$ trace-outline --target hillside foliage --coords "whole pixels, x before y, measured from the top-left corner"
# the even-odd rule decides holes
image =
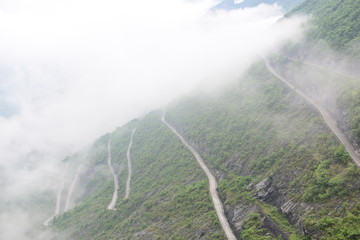
[[[301,14],[309,14],[313,17],[312,22],[314,27],[308,32],[309,38],[315,40],[324,39],[334,48],[340,50],[344,50],[351,47],[353,48],[357,48],[360,40],[360,1],[356,0],[328,0],[324,1],[314,0],[308,0],[289,13],[288,15]]]

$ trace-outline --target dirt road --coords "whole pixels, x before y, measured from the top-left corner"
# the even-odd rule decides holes
[[[61,183],[56,195],[56,200],[55,211],[54,215],[47,219],[43,224],[45,226],[49,226],[53,219],[60,214],[61,210],[61,203],[62,195],[65,185],[65,181],[66,177],[65,176],[67,171],[67,167],[68,165],[69,164],[65,163],[64,171],[62,176]]]
[[[129,195],[131,188],[131,179],[132,171],[131,154],[131,148],[134,134],[136,130],[136,129],[137,128],[133,129],[129,145],[127,151],[127,159],[128,171],[128,175],[126,184],[125,195],[124,199],[126,199],[130,196]]]
[[[338,127],[336,122],[326,110],[319,104],[318,104],[302,92],[294,87],[294,85],[293,85],[284,78],[278,74],[274,68],[273,68],[268,60],[264,58],[265,64],[268,70],[276,77],[284,83],[290,88],[294,90],[295,92],[301,96],[318,110],[322,116],[329,128],[333,131],[340,141],[343,144],[353,160],[357,166],[360,166],[360,155],[355,149],[348,139],[343,133],[341,129]]]
[[[108,154],[107,164],[108,164],[110,170],[112,175],[113,175],[114,185],[114,190],[111,202],[110,203],[107,208],[107,209],[112,210],[116,210],[115,207],[116,202],[117,200],[119,188],[119,184],[118,177],[116,174],[112,165],[111,147],[111,137],[108,142],[107,150]]]
[[[71,200],[72,195],[78,180],[81,170],[81,167],[80,165],[77,169],[75,176],[72,182],[71,183],[68,193],[65,206],[64,212],[68,211],[70,206]]]
[[[203,160],[197,151],[178,133],[175,128],[172,127],[165,119],[165,111],[162,118],[163,123],[175,134],[179,137],[182,142],[192,153],[195,157],[197,161],[207,176],[209,180],[209,189],[210,193],[218,218],[223,229],[226,235],[228,240],[235,240],[237,239],[234,234],[226,217],[224,213],[224,209],[221,201],[216,190],[217,186],[217,182],[215,177],[214,176],[205,164]]]

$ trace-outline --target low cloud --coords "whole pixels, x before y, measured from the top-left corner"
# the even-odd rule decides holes
[[[162,106],[177,97],[190,91],[212,76],[226,76],[226,74],[240,74],[256,59],[259,53],[278,47],[286,41],[295,40],[301,37],[301,25],[306,19],[297,17],[278,22],[282,15],[282,9],[276,5],[261,5],[255,8],[251,8],[228,11],[223,10],[209,11],[218,1],[206,0],[196,1],[174,0],[102,1],[86,0],[34,0],[30,2],[21,0],[5,0],[0,3],[0,71],[2,78],[0,82],[0,100],[16,108],[16,114],[10,117],[0,117],[0,150],[1,154],[0,165],[7,173],[9,184],[5,188],[5,194],[23,193],[24,189],[33,182],[33,191],[44,188],[38,182],[49,177],[46,173],[55,172],[56,166],[65,156],[73,153],[90,143],[96,138],[122,124],[151,110]],[[19,177],[19,167],[29,162],[29,156],[36,156],[36,160],[32,161],[32,169]],[[0,232],[8,231],[11,224],[3,225],[4,215],[0,219]],[[217,84],[227,78],[218,77]],[[12,197],[20,198],[22,194],[16,194]]]

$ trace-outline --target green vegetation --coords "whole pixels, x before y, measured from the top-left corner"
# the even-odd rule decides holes
[[[350,130],[350,134],[359,142],[360,142],[360,86],[354,86],[354,84],[352,84],[345,90],[342,93],[339,97],[339,99],[341,102],[341,108],[342,106],[344,110],[345,109],[348,114],[349,115],[345,117],[345,119]]]
[[[282,239],[282,233],[292,240],[309,239],[358,239],[360,235],[358,227],[360,223],[360,171],[352,162],[347,152],[324,122],[318,111],[312,106],[268,72],[262,62],[253,65],[246,75],[213,94],[193,94],[177,101],[167,107],[166,118],[199,152],[209,167],[219,180],[218,191],[230,220],[237,221],[234,216],[236,208],[250,210],[240,222],[230,222],[243,239]],[[59,239],[225,239],[209,196],[207,179],[190,152],[180,141],[160,120],[161,112],[156,110],[140,120],[131,122],[112,133],[112,152],[115,169],[120,175],[120,189],[116,212],[105,210],[113,193],[113,182],[106,163],[106,146],[110,133],[96,141],[85,157],[88,169],[82,186],[85,193],[78,201],[77,207],[56,219],[53,228],[59,235]],[[282,75],[292,79],[297,88],[307,92],[329,109],[330,114],[337,117],[338,125],[360,143],[360,88],[358,79],[333,72],[327,69],[280,57],[274,60],[274,64]],[[309,30],[307,42],[325,40],[338,51],[348,51],[359,39],[359,1],[326,0],[322,1],[309,0],[290,13],[309,13],[313,15],[313,22],[316,27]],[[122,199],[127,171],[126,164],[126,152],[132,129],[137,126],[132,149],[133,169],[132,190],[128,199]],[[256,188],[264,178],[271,179],[271,183],[260,190]],[[310,84],[303,79],[315,80]]]
[[[319,220],[315,218],[309,219],[306,221],[307,227],[311,230],[316,230],[316,231],[320,230],[322,234],[327,237],[322,239],[337,240],[343,240],[360,239],[360,231],[359,227],[360,223],[360,205],[358,204],[353,207],[343,206],[344,217],[332,216],[324,216]]]
[[[330,223],[335,221],[343,223],[336,231],[354,235],[352,227],[356,221],[357,209],[349,207],[344,211],[338,211],[337,206],[347,202],[349,206],[359,204],[359,188],[357,184],[360,175],[358,169],[352,164],[346,151],[327,127],[318,112],[309,105],[300,97],[270,74],[261,62],[251,68],[247,75],[227,88],[215,97],[203,95],[193,95],[176,102],[167,108],[167,119],[194,145],[217,176],[222,176],[217,189],[228,211],[239,205],[257,206],[242,226],[241,236],[245,239],[281,239],[281,235],[272,231],[265,219],[273,224],[292,239],[302,239],[298,226],[293,224],[279,209],[279,201],[294,200],[313,210],[299,213],[310,235],[322,239],[334,233],[329,230]],[[194,238],[213,239],[225,239],[209,196],[207,180],[191,153],[181,142],[160,120],[161,111],[154,111],[141,120],[135,121],[116,130],[112,135],[112,153],[115,167],[120,174],[120,198],[116,204],[117,211],[107,211],[106,207],[110,201],[113,189],[113,182],[106,163],[106,145],[110,136],[109,133],[98,140],[89,151],[87,158],[89,162],[88,178],[84,187],[87,195],[82,198],[77,207],[55,220],[54,229],[62,236],[58,239],[186,239]],[[129,199],[123,200],[126,175],[126,152],[132,128],[137,127],[132,148],[133,170],[132,188]],[[254,185],[268,176],[272,176],[274,188],[275,200],[257,199]],[[321,231],[315,231],[321,226],[313,225],[325,221],[331,222],[322,226]],[[329,216],[330,211],[335,215]]]
[[[175,135],[160,121],[160,112],[153,112],[137,123],[137,130],[134,136],[132,149],[133,169],[132,189],[129,198],[125,200],[119,198],[116,206],[117,211],[105,210],[111,198],[113,190],[113,184],[111,176],[107,177],[103,187],[93,191],[84,201],[71,211],[56,219],[54,226],[57,232],[65,234],[65,239],[112,239],[116,238],[133,239],[188,239],[196,235],[202,236],[208,239],[225,239],[221,229],[208,192],[207,180],[191,154]],[[115,162],[121,165],[126,161],[126,150],[130,137],[132,125],[118,129],[112,136],[113,150]],[[96,167],[106,168],[106,145],[108,137],[103,137],[101,141],[94,145],[96,156],[101,157],[102,161],[95,161],[93,156],[89,154],[88,158],[93,159]],[[126,175],[123,170],[123,179],[120,175],[120,196],[123,195]],[[94,175],[90,182],[98,181]],[[97,146],[102,144],[102,154]]]
[[[319,164],[314,173],[313,176],[305,190],[303,197],[304,200],[307,201],[327,200],[334,197],[338,196],[347,195],[349,194],[348,190],[355,181],[360,178],[360,172],[358,168],[352,163],[348,163],[347,168],[334,164],[330,167],[330,161],[324,161]],[[343,149],[341,144],[340,147],[336,149],[335,154],[337,161],[339,158],[339,149]],[[343,156],[342,154],[340,156],[343,160]],[[346,158],[348,162],[348,157],[346,154]],[[341,164],[344,164],[342,160],[341,159]]]
[[[289,15],[297,14],[301,13],[306,14],[311,14],[313,17],[312,21],[315,27],[309,31],[308,35],[311,40],[325,39],[334,49],[343,50],[352,46],[356,42],[360,40],[360,2],[357,0],[329,0],[325,1],[309,0],[292,10]]]
[[[275,214],[279,211],[266,203],[254,198],[253,190],[249,186],[250,182],[256,183],[268,176],[272,175],[274,184],[279,186],[281,192],[292,192],[286,197],[310,203],[315,202],[319,205],[316,211],[318,220],[328,214],[319,210],[326,208],[333,209],[333,198],[338,203],[345,202],[348,198],[353,203],[358,203],[359,190],[355,180],[359,178],[356,168],[351,162],[344,148],[324,123],[319,113],[293,92],[285,87],[281,82],[268,73],[263,64],[256,64],[246,76],[215,97],[195,95],[180,100],[168,107],[167,118],[187,139],[191,140],[197,149],[214,171],[224,178],[219,184],[219,192],[226,206],[230,209],[241,203],[255,204],[284,230],[291,234],[293,239],[299,239],[299,233],[293,225],[283,216]],[[249,232],[259,234],[264,231],[251,220],[247,225]],[[303,215],[304,220],[311,216]],[[344,214],[338,217],[347,217]]]
[[[245,240],[271,240],[275,238],[268,236],[264,236],[264,235],[266,232],[266,228],[262,225],[261,216],[259,213],[254,213],[252,214],[251,214],[248,220],[244,226],[244,230],[242,232],[241,237]]]
[[[360,90],[359,77],[353,77],[345,75],[324,67],[319,67],[298,61],[290,60],[284,56],[278,55],[272,59],[273,65],[279,73],[294,84],[299,89],[304,92],[318,103],[322,104],[327,110],[338,122],[338,124],[343,130],[345,132],[352,137],[354,141],[360,143]]]
[[[251,181],[251,177],[247,176],[246,177],[242,176],[238,176],[233,178],[229,181],[230,180],[221,180],[219,183],[219,187],[220,193],[223,199],[226,199],[225,204],[229,204],[234,205],[238,203],[243,200],[248,200],[252,201],[253,199],[250,194],[249,196],[249,191],[247,188]]]

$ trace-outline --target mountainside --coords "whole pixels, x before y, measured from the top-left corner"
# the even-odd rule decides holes
[[[134,120],[97,140],[86,152],[81,152],[64,160],[64,177],[56,199],[48,196],[47,201],[53,200],[59,208],[48,226],[55,234],[54,239],[246,239],[360,239],[360,171],[357,160],[360,143],[360,76],[346,68],[347,59],[356,59],[357,55],[349,52],[359,38],[358,19],[359,1],[346,1],[334,0],[318,1],[308,0],[293,10],[290,14],[305,13],[313,14],[312,23],[315,28],[310,28],[304,41],[296,45],[288,45],[265,59],[260,59],[241,77],[214,92],[195,92],[171,103],[163,109],[155,110],[140,119]],[[330,61],[330,55],[325,61],[322,57],[326,52],[315,61],[311,52],[319,49],[318,42],[327,42],[332,53],[342,54],[331,58],[337,67],[325,63]],[[225,219],[221,218],[214,206],[214,197],[208,187],[213,175],[217,185],[216,189]],[[224,233],[224,222],[231,226],[230,233]],[[355,158],[347,151],[355,148]],[[126,183],[131,171],[131,180]],[[204,172],[207,167],[211,174]],[[113,199],[115,206],[110,208]]]
[[[313,23],[315,26],[308,32],[309,40],[325,40],[332,47],[338,50],[345,50],[343,49],[358,47],[358,42],[360,39],[360,28],[359,24],[360,20],[360,14],[359,1],[355,0],[350,0],[346,1],[340,0],[323,1],[309,0],[292,10],[288,15],[301,14],[311,14],[313,17]]]
[[[303,99],[285,86],[269,72],[263,64],[259,63],[251,69],[248,75],[217,97],[196,95],[175,102],[166,109],[166,118],[199,152],[219,181],[218,191],[226,210],[226,215],[237,236],[246,239],[271,239],[280,235],[284,238],[300,239],[303,234],[316,238],[336,236],[340,239],[359,234],[356,229],[359,219],[359,172],[342,146],[323,122],[318,112]],[[95,183],[103,179],[104,183],[95,185],[93,193],[86,197],[79,206],[54,220],[54,228],[66,235],[61,235],[61,239],[225,239],[212,205],[207,188],[207,180],[190,152],[161,121],[162,111],[156,111],[136,123],[136,131],[132,148],[133,170],[132,190],[128,199],[123,199],[126,171],[119,171],[121,184],[116,211],[105,210],[112,196],[112,177],[94,173],[88,181]],[[112,134],[112,149],[119,149],[112,155],[121,170],[124,163],[126,144],[129,140],[130,126],[124,126]],[[97,161],[87,167],[106,170],[106,146],[109,138],[109,134],[96,143]]]
[[[273,65],[279,72],[299,88],[311,95],[314,100],[322,104],[332,115],[342,129],[358,150],[359,149],[360,139],[360,124],[359,105],[360,87],[359,82],[360,76],[360,72],[358,67],[360,63],[360,52],[357,50],[360,43],[360,30],[358,22],[360,21],[360,2],[355,0],[345,1],[335,0],[322,2],[309,0],[304,3],[292,11],[289,15],[301,13],[311,14],[311,26],[308,30],[304,41],[294,46],[288,46],[284,48],[278,53],[273,56]]]
[[[245,0],[241,1],[231,0],[224,0],[216,6],[215,5],[214,9],[233,9],[250,7],[254,7],[259,5],[260,4],[274,4],[276,3],[283,7],[287,12],[300,4],[306,0]]]

